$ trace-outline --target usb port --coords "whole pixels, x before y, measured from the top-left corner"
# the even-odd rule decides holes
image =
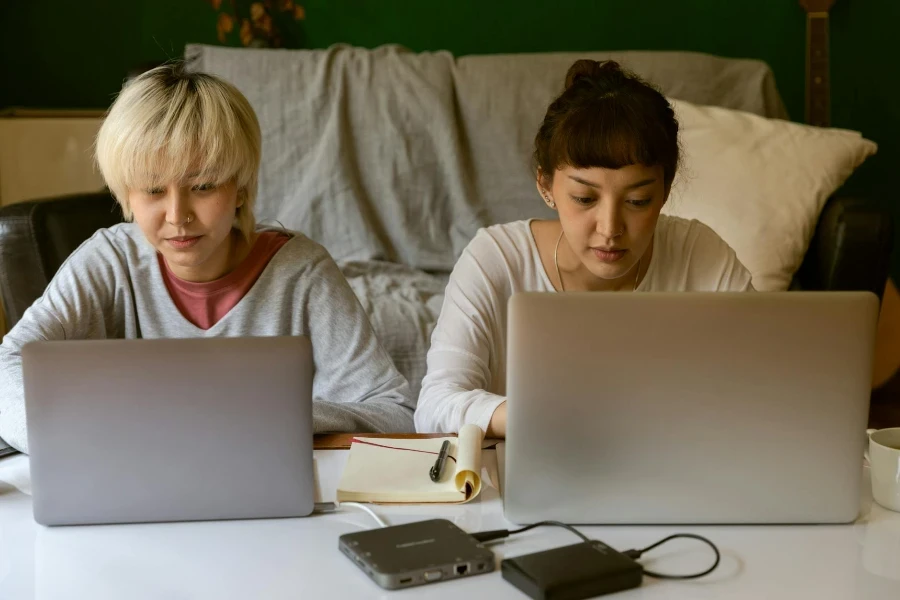
[[[410,583],[412,580],[412,578],[404,578],[399,581],[400,584],[403,585]]]

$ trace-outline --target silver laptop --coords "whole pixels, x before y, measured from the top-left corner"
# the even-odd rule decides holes
[[[871,293],[787,293],[726,293],[624,294],[614,293],[520,294],[510,299],[507,395],[509,400],[504,493],[506,518],[521,524],[548,519],[585,524],[816,523],[850,522],[858,515],[878,300]]]
[[[313,511],[315,494],[312,441],[312,357],[309,339],[298,337],[38,342],[23,348],[24,384],[35,521],[47,525],[286,517],[306,516]]]

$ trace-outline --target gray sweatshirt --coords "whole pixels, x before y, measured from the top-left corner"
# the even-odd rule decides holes
[[[156,253],[135,224],[122,224],[98,231],[66,260],[47,288],[0,343],[0,437],[16,448],[27,453],[26,423],[20,349],[28,342],[39,340],[225,337],[303,335],[312,339],[315,373],[313,387],[315,431],[413,432],[414,403],[407,383],[375,336],[365,312],[325,248],[297,233],[280,249],[242,300],[208,330],[199,329],[184,317],[173,302],[162,279]]]

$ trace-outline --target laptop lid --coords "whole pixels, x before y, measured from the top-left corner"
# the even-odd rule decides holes
[[[307,516],[313,510],[314,500],[311,399],[313,371],[310,341],[301,337],[273,337],[37,342],[23,348],[23,369],[35,520],[47,525]]]
[[[526,294],[514,295],[509,306],[508,415],[504,504],[507,518],[523,524],[551,518],[570,523],[815,523],[852,521],[857,517],[878,301],[872,293],[788,293],[689,293],[629,294],[607,293]]]

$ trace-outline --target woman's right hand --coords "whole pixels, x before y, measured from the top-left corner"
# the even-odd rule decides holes
[[[492,415],[486,434],[486,438],[505,438],[506,434],[507,410],[507,402],[505,401],[497,407]]]

